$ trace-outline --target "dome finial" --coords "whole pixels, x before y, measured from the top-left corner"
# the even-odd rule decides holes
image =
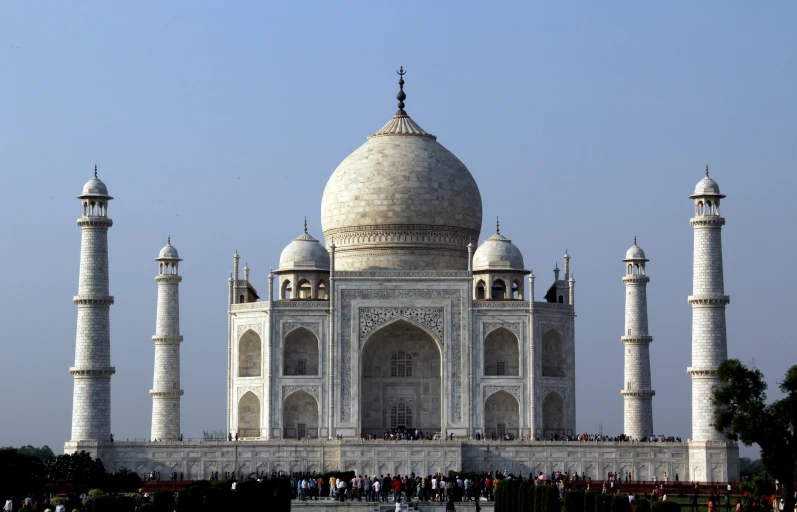
[[[168,235],[167,238],[167,245],[170,245],[170,235]]]
[[[97,166],[95,162],[94,169],[94,178],[97,179],[97,169],[98,171]]]
[[[499,234],[500,234],[500,225],[499,218],[497,215],[496,220],[496,233]]]
[[[637,238],[638,237],[634,236],[634,246],[637,246]]]
[[[406,99],[406,95],[403,90],[404,81],[403,77],[406,73],[403,69],[402,65],[397,73],[400,77],[398,82],[400,86],[400,90],[397,94],[396,98],[399,100],[398,105],[399,110],[395,113],[398,115],[406,116],[406,112],[404,110],[404,100]]]
[[[709,167],[707,163],[706,166],[705,171],[706,177],[709,177]]]
[[[306,215],[304,218],[304,233],[307,233],[307,224]]]

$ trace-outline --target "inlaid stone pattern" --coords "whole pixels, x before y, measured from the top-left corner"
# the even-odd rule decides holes
[[[237,339],[240,339],[243,334],[248,330],[252,330],[254,332],[263,340],[262,327],[260,323],[255,324],[246,324],[237,326]]]
[[[248,392],[254,393],[258,398],[262,400],[263,395],[263,391],[261,386],[241,386],[237,388],[237,402],[240,401],[241,397]]]
[[[500,328],[504,328],[508,330],[516,335],[519,340],[520,338],[520,323],[484,323],[483,326],[483,336],[485,337],[492,332]]]
[[[287,334],[294,330],[298,328],[303,328],[307,329],[312,332],[318,337],[320,338],[320,324],[313,322],[286,322],[282,324],[282,339],[284,339]]]
[[[426,327],[435,333],[439,340],[443,343],[444,337],[444,308],[359,308],[360,328],[360,345],[363,345],[368,335],[382,325],[394,319],[401,317]]]
[[[461,340],[453,339],[461,335],[461,300],[460,293],[454,290],[341,290],[341,354],[351,354],[351,339],[352,309],[351,305],[353,300],[380,300],[403,299],[449,300],[451,305],[451,320],[452,338],[449,342],[450,346],[450,355],[453,362],[452,366],[451,383],[451,417],[454,422],[462,422],[461,371]],[[342,422],[350,422],[352,406],[352,377],[351,358],[344,356],[341,362],[341,393],[340,416]]]
[[[483,390],[484,396],[483,395],[484,401],[490,396],[495,393],[500,391],[504,391],[508,393],[513,395],[518,401],[518,403],[521,403],[521,386],[484,386]]]
[[[320,401],[320,386],[312,385],[289,385],[285,386],[282,386],[282,394],[283,400],[293,393],[299,391],[305,391],[316,399],[316,401]]]

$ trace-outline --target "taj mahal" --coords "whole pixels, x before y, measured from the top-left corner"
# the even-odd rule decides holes
[[[228,284],[227,311],[219,311],[219,323],[227,318],[227,430],[232,440],[182,441],[180,419],[181,388],[179,291],[181,258],[170,239],[153,264],[158,295],[154,347],[151,442],[123,442],[111,440],[111,346],[108,260],[109,189],[96,173],[80,193],[82,238],[78,294],[73,298],[78,311],[71,438],[64,451],[86,450],[103,461],[109,472],[125,467],[142,474],[154,471],[184,473],[188,479],[208,478],[213,472],[314,471],[353,470],[361,474],[430,474],[438,471],[506,469],[524,473],[567,471],[600,480],[609,470],[648,481],[679,473],[681,480],[738,481],[739,473],[738,445],[725,439],[711,427],[710,394],[727,351],[721,233],[725,220],[719,213],[723,195],[707,170],[689,198],[694,244],[692,307],[692,365],[683,373],[654,377],[692,379],[692,433],[688,442],[654,442],[654,392],[649,351],[653,338],[648,330],[646,253],[635,242],[617,264],[618,285],[626,288],[625,322],[615,348],[624,355],[624,376],[617,386],[624,404],[624,433],[635,441],[564,441],[576,432],[576,282],[567,250],[552,278],[537,276],[496,220],[495,231],[482,235],[482,199],[476,181],[463,163],[406,113],[403,68],[399,76],[398,111],[332,172],[321,199],[321,234],[305,227],[282,251],[277,266],[268,273],[266,290],[254,287],[247,262],[235,250]],[[382,441],[382,433],[395,429],[418,430],[435,438],[428,441]],[[492,436],[513,438],[511,442],[492,440]]]

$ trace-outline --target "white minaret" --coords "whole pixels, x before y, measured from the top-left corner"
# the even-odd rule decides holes
[[[153,388],[150,392],[153,402],[151,440],[174,440],[180,438],[180,399],[184,392],[180,388],[180,344],[183,339],[179,331],[179,283],[183,280],[178,271],[180,259],[177,250],[170,244],[170,236],[166,245],[161,250],[157,259],[159,263],[159,272],[155,279],[158,284],[158,293],[156,327],[156,333],[152,338],[155,344],[154,378]]]
[[[721,230],[726,220],[720,216],[720,201],[723,197],[716,182],[709,177],[707,165],[706,176],[697,184],[694,194],[689,197],[695,202],[695,216],[690,220],[694,233],[693,292],[687,299],[692,308],[692,365],[687,369],[692,381],[692,441],[721,441],[725,438],[713,429],[711,397],[713,387],[718,384],[717,371],[720,364],[727,359],[727,346],[725,308],[730,300],[724,291]]]
[[[104,183],[97,178],[97,168],[95,164],[94,177],[84,185],[82,194],[77,197],[81,200],[83,216],[76,221],[82,232],[78,295],[72,300],[78,306],[75,364],[70,370],[74,384],[71,441],[99,440],[108,441],[111,435],[111,377],[116,371],[110,364],[110,333],[109,310],[115,299],[109,295],[109,278],[107,233],[113,222],[107,215],[108,202],[112,199]]]
[[[649,278],[646,274],[646,259],[644,251],[638,246],[635,236],[634,245],[627,251],[625,259],[626,273],[623,279],[626,289],[625,316],[625,329],[621,340],[624,346],[624,380],[622,394],[624,402],[624,434],[638,440],[644,437],[654,435],[653,425],[652,398],[656,393],[651,388],[651,378],[649,348],[652,338],[648,333],[648,319],[646,289]]]

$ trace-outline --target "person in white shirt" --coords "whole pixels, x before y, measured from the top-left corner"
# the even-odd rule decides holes
[[[373,489],[374,500],[375,502],[380,501],[381,491],[381,482],[378,478],[376,479],[375,479],[372,485]]]
[[[11,498],[9,498],[5,503],[3,510],[5,512],[11,512],[13,509],[13,503]]]
[[[432,478],[431,486],[431,490],[433,498],[433,501],[437,501],[437,492],[438,488],[437,484],[438,482],[436,476]]]

